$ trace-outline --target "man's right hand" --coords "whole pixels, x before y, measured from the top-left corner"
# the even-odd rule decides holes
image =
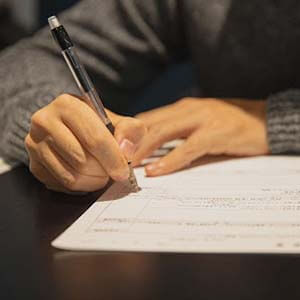
[[[129,170],[127,160],[131,159],[138,145],[145,133],[145,128],[139,120],[118,116],[112,113],[108,112],[115,127],[115,137],[113,137],[93,109],[84,102],[70,95],[62,95],[47,106],[38,111],[32,116],[30,133],[26,137],[25,144],[30,160],[30,169],[33,174],[50,189],[63,192],[89,192],[99,190],[106,185],[110,177],[116,181],[126,181],[129,176]]]

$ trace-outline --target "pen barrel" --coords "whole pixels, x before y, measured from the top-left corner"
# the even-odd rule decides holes
[[[88,92],[84,92],[83,95],[85,101],[99,116],[104,124],[108,127],[109,124],[112,124],[111,120],[109,119],[102,103],[96,90],[94,89],[93,89]]]
[[[113,136],[114,136],[115,130],[115,128],[111,122],[110,123],[106,125],[107,129],[110,131]]]
[[[107,115],[102,102],[91,80],[84,67],[80,62],[76,52],[75,52],[73,48],[70,48],[62,51],[63,56],[80,90],[83,97],[84,97],[85,101],[90,107],[94,109],[99,116],[107,127],[112,125],[110,120]]]
[[[93,83],[92,83],[90,78],[85,69],[82,65],[75,50],[72,47],[62,51],[63,56],[78,86],[82,93],[83,94],[84,94],[94,89]]]
[[[65,50],[71,47],[73,47],[73,44],[67,32],[63,26],[59,25],[59,23],[57,19],[55,17],[55,19],[59,26],[52,29],[51,32],[54,39],[62,50]],[[53,22],[53,19],[52,20]]]

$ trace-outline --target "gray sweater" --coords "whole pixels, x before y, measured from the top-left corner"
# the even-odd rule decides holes
[[[62,21],[69,31],[78,49],[79,55],[99,89],[103,98],[107,100],[113,110],[120,111],[130,103],[137,93],[158,76],[168,65],[187,59],[192,59],[203,97],[235,97],[255,99],[266,99],[268,110],[267,118],[269,143],[272,153],[300,153],[300,90],[300,43],[300,0],[275,1],[271,0],[253,0],[249,1],[235,0],[84,0],[61,16]],[[1,97],[0,124],[0,152],[6,157],[27,163],[28,159],[24,146],[24,139],[29,130],[31,117],[34,112],[47,104],[62,93],[78,93],[73,81],[60,54],[50,36],[48,27],[29,39],[23,40],[13,47],[2,52],[0,56],[0,93]]]

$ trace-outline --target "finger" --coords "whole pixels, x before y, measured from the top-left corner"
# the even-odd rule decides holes
[[[106,174],[106,172],[96,159],[91,154],[84,150],[78,140],[74,135],[70,129],[59,119],[53,118],[51,124],[43,122],[41,129],[41,121],[36,122],[32,122],[31,127],[30,136],[35,143],[38,144],[41,142],[40,137],[43,136],[42,141],[45,142],[59,154],[63,159],[70,166],[78,173],[83,175],[96,176],[102,176]]]
[[[77,192],[92,192],[98,190],[102,188],[107,184],[108,180],[108,176],[92,176],[80,174],[71,168],[68,163],[64,161],[62,157],[53,149],[45,143],[42,147],[40,151],[43,157],[42,162],[43,164],[61,185],[65,188],[70,191]],[[65,179],[65,172],[69,172],[71,174],[72,178]]]
[[[129,170],[127,162],[116,141],[109,131],[102,122],[97,114],[86,104],[74,98],[70,98],[65,109],[61,109],[61,118],[65,125],[70,129],[80,142],[84,149],[94,156],[103,167],[110,177],[117,181],[121,181],[126,180],[129,176]],[[63,105],[66,105],[65,101]]]
[[[99,177],[108,176],[106,172],[95,157],[90,154],[82,149],[81,146],[75,137],[74,138],[74,143],[70,145],[64,144],[65,142],[54,139],[50,136],[45,138],[45,142],[49,145],[50,148],[55,150],[55,151],[67,164],[72,169],[72,173],[74,173],[89,176],[94,176]],[[80,148],[83,153],[83,156],[79,151],[80,156],[76,154],[71,150],[75,143],[78,143]],[[67,131],[64,133],[67,134]]]
[[[139,120],[134,118],[125,117],[120,119],[119,120],[115,125],[115,137],[118,142],[122,141],[125,138],[129,140],[133,143],[137,145],[139,144],[146,133],[146,129],[143,123]]]
[[[107,109],[105,109],[106,112],[109,118],[112,122],[115,125],[118,121],[119,123],[119,120],[123,118],[122,116],[115,113]]]
[[[59,183],[65,186],[74,182],[75,178],[70,170],[63,165],[62,160],[58,160],[58,155],[53,153],[53,152],[45,142],[41,142],[37,144],[35,143],[30,134],[26,138],[25,142],[27,151],[29,152],[30,162],[37,161],[45,167]]]
[[[76,180],[71,167],[67,165],[56,151],[49,146],[45,141],[41,142],[37,145],[34,145],[34,142],[29,143],[28,140],[30,140],[30,135],[27,139],[27,144],[30,144],[34,146],[29,147],[30,156],[31,160],[40,162],[52,175],[60,184],[66,187],[68,186],[72,186]]]
[[[49,189],[54,191],[68,193],[69,191],[62,186],[52,175],[42,164],[35,160],[31,160],[30,163],[30,170],[33,175]]]
[[[130,118],[122,118],[115,124],[115,137],[119,145],[122,152],[129,161],[131,161],[142,139],[146,133],[146,128],[141,121],[136,119]]]
[[[164,175],[180,170],[189,165],[195,160],[205,155],[210,151],[211,147],[211,141],[210,137],[206,134],[200,135],[198,133],[189,137],[186,142],[176,148],[167,155],[158,161],[150,165],[146,166],[145,170],[147,175],[151,177]]]
[[[180,123],[174,122],[170,122],[166,124],[158,124],[150,128],[148,133],[143,140],[141,145],[135,155],[133,163],[134,166],[139,165],[142,160],[149,157],[155,150],[159,148],[165,143],[176,139],[185,137],[191,134],[191,132],[193,129],[188,122]]]
[[[102,188],[106,185],[108,181],[108,177],[85,176],[80,174],[75,174],[76,179],[75,183],[71,186],[67,187],[63,186],[43,165],[36,160],[31,160],[30,165],[30,169],[34,176],[40,181],[45,184],[48,189],[59,192],[68,193],[68,194],[76,192],[91,192],[96,191]]]
[[[176,105],[177,104],[171,104],[165,106],[148,111],[136,115],[136,118],[139,119],[144,122],[144,124],[148,127],[149,127],[157,123],[163,122],[165,120],[169,119],[172,114],[178,113],[178,109]]]
[[[50,147],[55,149],[63,159],[67,162],[76,170],[77,170],[86,164],[87,160],[87,157],[85,152],[81,145],[69,128],[59,121],[54,121],[51,125],[51,129],[48,135],[43,139]],[[32,125],[31,132],[33,133],[35,130],[34,125]]]

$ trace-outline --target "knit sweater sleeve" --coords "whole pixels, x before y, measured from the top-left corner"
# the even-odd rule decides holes
[[[272,154],[284,154],[288,153],[293,154],[300,154],[300,90],[289,90],[284,92],[278,93],[270,96],[267,101],[267,127],[269,147]]]
[[[181,41],[180,25],[176,16],[178,12],[176,0],[152,1],[126,0],[84,0],[60,16],[61,22],[65,25],[76,45],[80,58],[90,74],[106,105],[113,110],[120,112],[130,103],[136,93],[146,85],[173,60],[182,54],[176,52],[183,47],[178,46]],[[30,120],[33,113],[50,102],[62,93],[68,93],[79,94],[66,66],[49,33],[49,29],[45,28],[29,39],[23,40],[16,45],[0,53],[0,101],[1,105],[0,114],[0,155],[11,159],[28,163],[28,159],[24,144],[24,140],[30,128]]]

